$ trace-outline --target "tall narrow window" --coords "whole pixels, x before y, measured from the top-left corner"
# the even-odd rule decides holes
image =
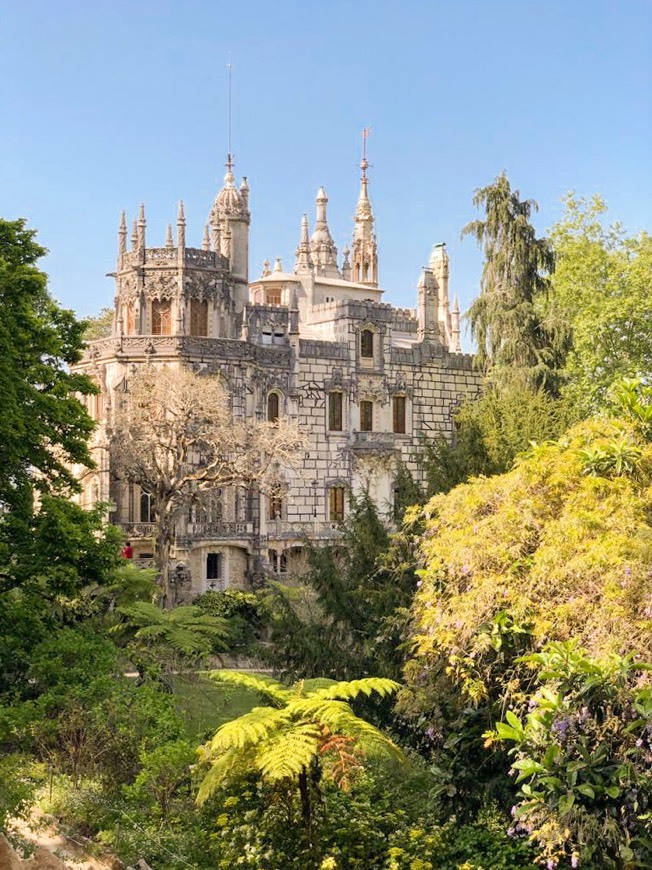
[[[360,403],[360,431],[369,432],[373,430],[373,401],[363,400]]]
[[[190,334],[194,336],[208,336],[208,300],[201,301],[192,299],[190,305]]]
[[[171,335],[171,303],[168,301],[158,301],[156,300],[152,302],[152,335]]]
[[[330,487],[329,494],[329,520],[332,522],[341,522],[344,518],[344,506],[345,492],[344,487],[340,486]]]
[[[147,523],[151,523],[155,522],[155,515],[152,494],[142,490],[140,498],[140,522]]]
[[[278,393],[273,392],[268,395],[267,402],[267,420],[270,422],[276,422],[279,418],[279,397]]]
[[[270,288],[266,290],[266,298],[265,300],[267,304],[277,305],[281,305],[282,301],[282,292],[281,288]]]
[[[342,431],[343,427],[343,394],[338,391],[328,393],[328,428],[332,431]]]
[[[393,429],[394,433],[402,434],[406,433],[406,396],[393,396]]]
[[[370,329],[361,330],[360,339],[360,354],[362,358],[373,358],[374,354],[374,334]]]
[[[207,580],[218,580],[222,578],[222,553],[208,553],[206,560],[206,576]]]
[[[282,517],[282,498],[278,496],[271,496],[269,499],[268,512],[269,516],[269,520],[280,520]]]

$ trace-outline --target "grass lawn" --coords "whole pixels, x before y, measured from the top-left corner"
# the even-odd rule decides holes
[[[220,725],[245,713],[261,702],[258,694],[235,685],[219,684],[201,676],[180,674],[173,677],[172,688],[176,706],[184,720],[189,737],[203,739],[209,731],[215,731]]]

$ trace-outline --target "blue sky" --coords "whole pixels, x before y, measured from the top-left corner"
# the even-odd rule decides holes
[[[174,220],[177,200],[185,200],[188,243],[200,245],[204,220],[221,181],[227,144],[226,66],[231,53],[234,80],[233,145],[238,176],[248,175],[252,191],[251,272],[258,275],[263,258],[280,256],[291,267],[304,210],[313,221],[315,192],[322,183],[328,192],[330,225],[340,251],[349,240],[358,187],[360,130],[369,125],[370,190],[377,221],[381,279],[388,302],[413,307],[419,271],[435,242],[447,241],[451,258],[451,282],[465,308],[477,291],[482,262],[472,240],[459,241],[461,227],[476,216],[472,195],[505,168],[514,187],[541,204],[535,223],[542,233],[561,213],[561,197],[567,190],[605,195],[612,216],[633,231],[652,226],[652,2],[648,0],[547,0],[452,0],[255,2],[251,0],[158,0],[24,0],[0,4],[0,213],[4,218],[26,217],[50,252],[46,264],[55,297],[85,315],[112,303],[112,282],[104,274],[114,268],[119,211],[124,207],[131,218],[142,200],[147,206],[148,244],[163,244],[166,222]]]

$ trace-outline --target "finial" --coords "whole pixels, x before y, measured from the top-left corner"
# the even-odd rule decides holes
[[[145,209],[144,204],[140,203],[139,214],[137,225],[138,229],[138,244],[140,248],[145,248],[146,244],[146,237],[145,232],[146,228]]]
[[[126,217],[124,209],[121,213],[119,228],[119,255],[126,253],[126,240],[127,234]]]
[[[271,273],[270,267],[270,263],[269,259],[266,258],[263,263],[263,270],[261,276],[262,277],[266,277],[270,275]]]
[[[309,244],[309,231],[307,214],[305,212],[302,217],[301,226],[301,244]]]
[[[138,219],[134,218],[133,223],[131,237],[131,241],[132,251],[136,251],[138,247],[138,227],[137,220]]]
[[[275,261],[274,268],[274,272],[276,273],[283,272],[283,269],[282,262],[281,258],[276,258]]]
[[[362,151],[362,158],[361,162],[360,167],[362,171],[362,178],[365,179],[366,177],[366,171],[369,165],[367,159],[366,153],[367,141],[368,136],[371,131],[371,128],[364,128],[362,132],[362,138],[363,142]]]
[[[177,220],[177,235],[178,257],[182,261],[185,255],[184,251],[186,243],[185,238],[185,228],[186,224],[184,211],[183,200],[179,201]]]
[[[460,312],[459,300],[458,299],[457,293],[454,294],[453,307],[453,312],[459,314]]]
[[[210,251],[210,244],[209,227],[208,223],[204,226],[203,246],[203,250]]]
[[[328,200],[326,193],[323,187],[324,186],[321,186],[318,191],[316,199],[317,202],[323,201],[327,202]]]
[[[166,248],[173,248],[174,246],[172,231],[172,225],[168,223],[166,233]]]
[[[245,207],[248,207],[249,201],[249,192],[250,190],[248,182],[247,177],[243,176],[242,181],[240,187],[240,193]]]
[[[213,210],[209,218],[211,229],[212,250],[216,253],[221,254],[221,244],[219,223],[214,210]]]
[[[183,200],[180,200],[179,202],[177,220],[177,224],[181,224],[181,223],[185,224],[185,218]]]

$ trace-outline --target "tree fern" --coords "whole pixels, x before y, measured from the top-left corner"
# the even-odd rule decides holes
[[[395,692],[399,687],[396,682],[383,678],[371,678],[342,682],[319,679],[300,682],[289,688],[267,676],[246,674],[224,670],[210,673],[211,679],[236,684],[258,691],[269,699],[271,706],[255,708],[248,713],[220,727],[213,737],[201,750],[203,760],[212,766],[202,783],[198,800],[203,801],[220,785],[238,775],[246,768],[258,770],[263,779],[273,783],[284,781],[299,785],[305,804],[308,771],[321,771],[320,764],[330,752],[334,754],[341,767],[341,747],[345,745],[355,763],[347,764],[351,770],[362,766],[362,761],[367,755],[402,758],[399,748],[377,728],[355,714],[348,702],[358,697],[376,695],[384,697]],[[349,782],[348,776],[335,773],[339,768],[331,763],[332,774],[340,784]]]

